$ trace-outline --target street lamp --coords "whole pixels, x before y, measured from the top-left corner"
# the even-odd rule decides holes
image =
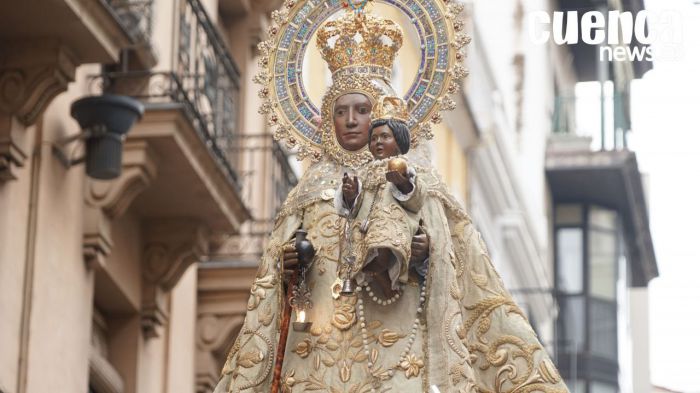
[[[71,115],[79,124],[82,130],[80,134],[68,137],[55,143],[53,149],[58,158],[68,167],[85,162],[87,175],[93,179],[108,180],[116,178],[121,174],[122,150],[123,144],[126,134],[137,120],[141,118],[144,112],[144,105],[137,100],[126,96],[106,94],[99,96],[88,96],[75,101],[71,106]],[[66,145],[77,140],[85,140],[85,156],[77,159],[70,158],[63,150]]]

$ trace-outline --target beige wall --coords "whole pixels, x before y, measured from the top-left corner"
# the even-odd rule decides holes
[[[3,280],[8,280],[7,285],[2,285],[3,312],[1,318],[8,327],[2,329],[3,340],[7,342],[2,357],[3,373],[0,385],[11,391],[19,390],[15,383],[20,372],[26,373],[26,392],[45,391],[47,384],[62,392],[80,389],[86,385],[89,340],[92,300],[92,273],[86,269],[82,256],[82,188],[83,174],[79,171],[66,171],[51,154],[51,141],[77,129],[75,123],[64,115],[71,101],[83,91],[85,85],[77,83],[71,86],[68,92],[58,97],[47,109],[39,125],[26,131],[34,137],[39,129],[41,141],[32,154],[36,154],[20,172],[18,181],[2,185],[1,203],[5,211],[0,242],[2,246],[1,267]],[[20,386],[24,385],[25,378],[20,378]]]
[[[195,333],[197,314],[197,265],[192,265],[183,276],[180,282],[174,289],[171,304],[172,314],[169,335],[169,349],[167,361],[168,368],[167,391],[174,393],[191,393],[195,384],[195,338]]]
[[[33,160],[28,160],[23,167],[18,170],[18,180],[0,185],[0,251],[0,348],[4,348],[0,357],[0,389],[7,391],[15,391],[18,369],[18,362],[20,351],[21,322],[23,317],[23,297],[25,270],[27,255],[28,220],[30,208],[31,173],[34,166]],[[29,146],[33,146],[37,131],[35,126],[25,131]]]
[[[148,128],[130,132],[127,143],[140,141],[146,148],[123,163],[121,178],[98,184],[86,177],[83,164],[65,168],[51,151],[57,141],[81,131],[70,115],[70,104],[82,96],[100,92],[89,79],[102,71],[100,64],[76,65],[73,78],[47,95],[48,107],[36,103],[37,120],[24,125],[19,113],[0,105],[0,249],[0,390],[4,393],[87,392],[89,383],[100,393],[183,393],[196,391],[197,321],[201,306],[198,302],[198,265],[223,234],[234,234],[247,217],[237,190],[228,182],[190,123],[175,110],[154,120],[148,110],[142,123],[157,126],[160,134],[175,134],[171,139],[152,140]],[[242,72],[242,98],[256,95],[251,89],[252,48],[264,28],[266,14],[248,6],[247,13],[234,18],[218,16],[218,2],[206,0],[204,5],[230,42],[233,56]],[[158,60],[153,70],[170,71],[176,46],[177,1],[155,0],[152,43]],[[168,158],[184,166],[188,160],[196,160],[187,176],[195,176],[201,187],[190,195],[163,191],[181,179],[172,179],[162,165]],[[147,208],[150,200],[167,200],[191,198],[182,202],[189,210],[155,213]],[[250,106],[240,104],[240,127],[264,131],[264,123]],[[11,177],[3,167],[7,155],[6,140],[19,145],[27,156],[21,163],[12,163]],[[223,291],[247,293],[252,271],[242,275],[247,285],[230,286]],[[68,145],[66,151],[76,157],[82,154],[82,142]],[[33,71],[40,61],[38,56],[35,65],[30,57],[19,71]],[[82,10],[85,21],[102,7]],[[166,220],[174,225],[151,226],[153,219]],[[227,220],[222,224],[222,212],[234,212]],[[102,35],[93,40],[111,40],[116,36]],[[80,53],[80,59],[103,57]],[[0,80],[8,72],[0,63]],[[37,88],[36,95],[43,95],[47,86]],[[25,31],[17,31],[14,38],[21,40]],[[57,7],[68,7],[67,3],[56,1]],[[264,195],[256,198],[267,207]],[[183,154],[173,158],[162,152]],[[126,47],[124,41],[109,43]],[[99,188],[106,193],[92,195]],[[90,49],[81,41],[81,50]],[[68,40],[61,45],[72,47]]]

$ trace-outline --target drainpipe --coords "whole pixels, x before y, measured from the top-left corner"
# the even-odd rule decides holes
[[[27,388],[28,364],[31,316],[33,297],[33,291],[38,213],[39,184],[41,169],[43,126],[43,120],[37,121],[30,173],[30,189],[27,225],[27,233],[25,247],[25,257],[22,302],[22,311],[20,324],[20,342],[17,379],[17,393],[25,393]]]

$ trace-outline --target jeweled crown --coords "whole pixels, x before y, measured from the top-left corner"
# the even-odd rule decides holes
[[[373,121],[378,120],[397,120],[405,122],[408,122],[409,116],[404,100],[399,97],[393,96],[382,96],[377,101],[372,110],[372,117]]]
[[[323,58],[327,63],[334,77],[347,73],[377,76],[390,82],[393,63],[403,42],[403,34],[399,26],[391,20],[364,12],[355,12],[349,11],[338,19],[326,22],[318,31],[317,44]]]

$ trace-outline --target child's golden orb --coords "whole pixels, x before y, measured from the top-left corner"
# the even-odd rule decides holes
[[[407,161],[404,159],[400,157],[396,157],[389,160],[388,165],[388,171],[395,171],[405,176],[407,174],[408,166]]]

